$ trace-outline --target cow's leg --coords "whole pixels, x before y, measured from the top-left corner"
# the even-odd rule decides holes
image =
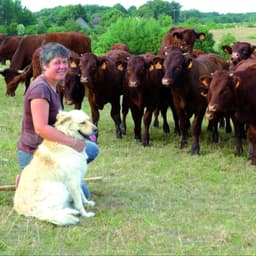
[[[235,155],[237,156],[241,156],[243,153],[243,149],[242,140],[244,136],[244,124],[240,122],[235,118],[232,118],[233,124],[234,124],[235,140]]]
[[[147,108],[146,112],[144,114],[144,133],[142,141],[143,146],[148,146],[149,144],[150,137],[149,132],[149,128],[152,120],[153,110],[148,108]]]
[[[130,108],[131,108],[131,112],[134,123],[134,139],[137,141],[141,141],[141,122],[143,114],[143,109],[139,109],[136,105],[131,105]]]
[[[208,127],[211,127],[211,134],[212,132],[211,141],[213,143],[218,143],[219,139],[218,127],[219,119],[218,117],[214,117],[211,121],[210,119],[209,122]],[[207,129],[208,131],[208,128]]]
[[[250,124],[249,126],[248,124],[247,135],[248,138],[250,145],[251,143],[250,147],[252,148],[251,152],[252,150],[251,157],[251,163],[252,165],[256,165],[256,128],[255,126]]]
[[[159,128],[159,118],[158,120],[159,114],[159,109],[157,108],[156,110],[155,108],[154,115],[153,127],[158,128]]]
[[[120,107],[119,99],[111,103],[111,113],[110,113],[113,120],[115,124],[116,132],[116,137],[118,138],[122,138],[121,124]]]
[[[199,114],[196,114],[192,124],[192,131],[193,141],[191,149],[191,153],[194,154],[200,154],[200,149],[199,138],[201,133],[202,119],[203,121],[204,112],[200,112]]]
[[[100,117],[99,112],[99,110],[97,106],[94,102],[94,97],[93,92],[92,92],[88,89],[87,88],[86,92],[88,99],[89,104],[90,106],[92,122],[97,126],[98,126],[98,122]],[[98,138],[99,133],[97,128],[96,138],[97,136]]]
[[[184,115],[183,113],[181,116],[180,114],[179,121],[180,137],[180,147],[181,149],[186,147],[188,143],[187,140],[187,126],[188,128],[187,124],[189,121],[186,117],[185,113]]]
[[[127,96],[125,95],[123,95],[122,102],[122,113],[121,128],[122,134],[125,135],[127,130],[126,119],[129,109],[128,101],[127,100]]]
[[[169,133],[170,132],[170,128],[168,123],[167,120],[167,115],[168,105],[165,104],[161,106],[160,109],[163,120],[163,130],[165,133]]]

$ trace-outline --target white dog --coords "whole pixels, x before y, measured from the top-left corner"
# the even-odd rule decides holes
[[[87,171],[87,156],[85,151],[79,152],[68,146],[45,140],[44,140],[35,152],[32,160],[24,169],[21,175],[19,184],[14,197],[14,208],[18,213],[26,216],[30,216],[59,225],[67,225],[76,224],[79,220],[78,216],[89,217],[93,217],[95,213],[86,211],[83,204],[94,206],[94,201],[88,201],[85,197],[80,185]],[[90,122],[87,114],[80,110],[73,110],[68,112],[63,111],[58,114],[55,126],[57,129],[68,135],[73,136],[78,139],[85,138],[93,134],[96,130],[96,126]]]

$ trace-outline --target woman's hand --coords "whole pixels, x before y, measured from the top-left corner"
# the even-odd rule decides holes
[[[82,152],[84,149],[86,145],[86,144],[85,140],[81,139],[79,139],[73,138],[73,144],[71,146],[72,148],[79,152]]]

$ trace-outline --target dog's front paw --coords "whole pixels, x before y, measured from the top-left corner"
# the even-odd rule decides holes
[[[86,213],[82,214],[82,217],[86,217],[87,218],[96,216],[95,215],[95,213],[93,212],[84,212]]]

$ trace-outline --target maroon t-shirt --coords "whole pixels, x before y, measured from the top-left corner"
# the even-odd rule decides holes
[[[18,142],[18,149],[28,153],[33,154],[34,152],[42,141],[42,138],[35,133],[32,117],[31,111],[31,107],[30,103],[32,99],[46,99],[49,104],[49,115],[48,124],[53,125],[56,120],[56,116],[62,108],[60,99],[60,95],[53,90],[48,84],[46,80],[45,80],[43,76],[39,76],[32,82],[27,91],[25,95],[24,102],[24,111],[22,125],[21,136]]]

